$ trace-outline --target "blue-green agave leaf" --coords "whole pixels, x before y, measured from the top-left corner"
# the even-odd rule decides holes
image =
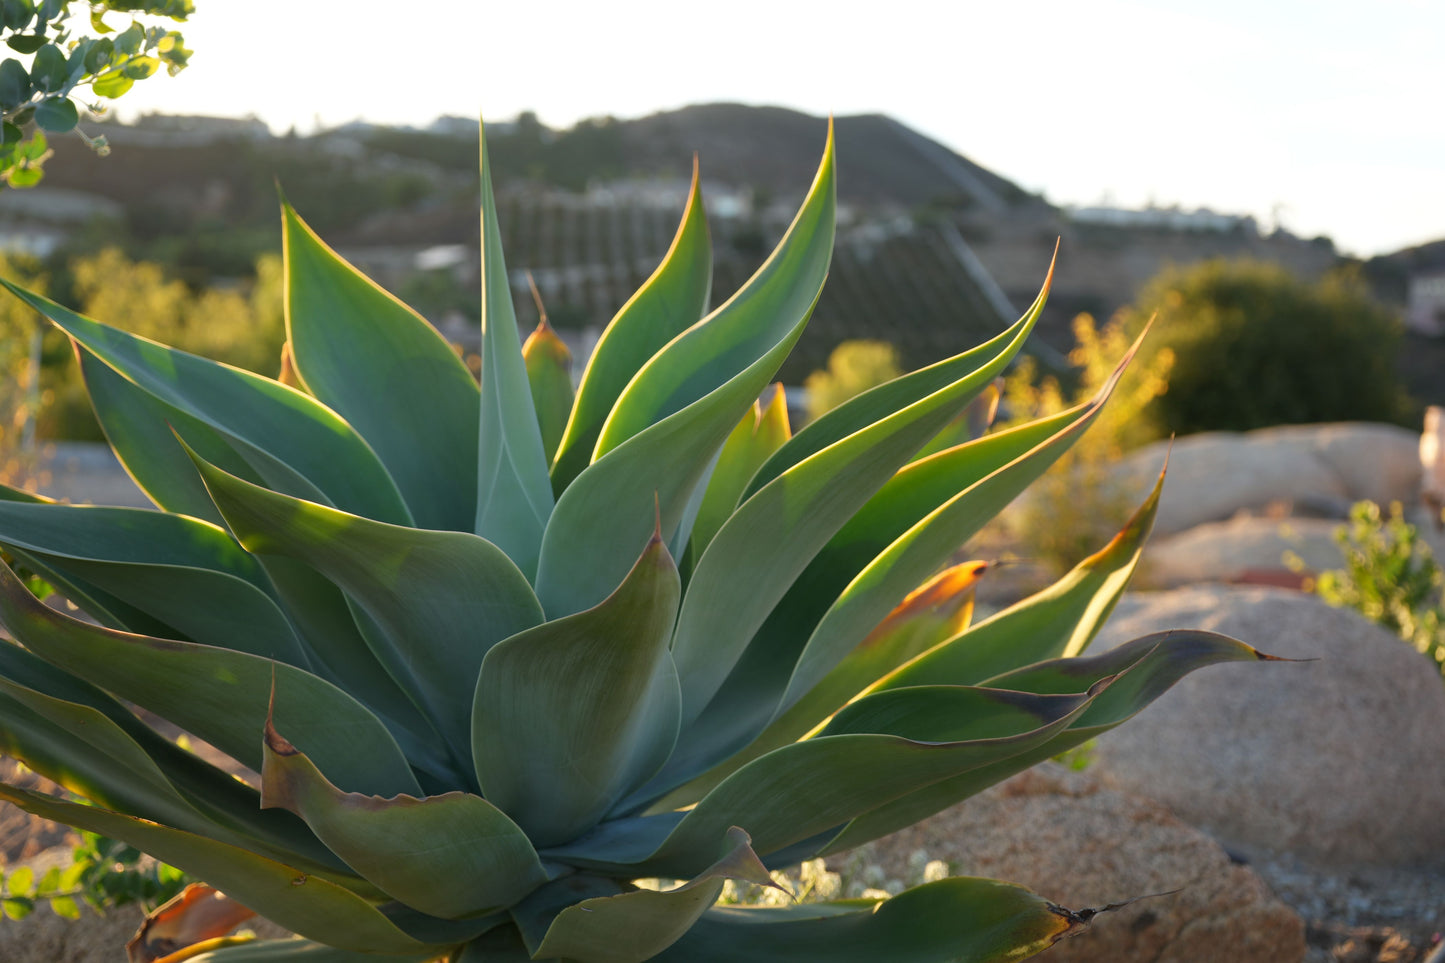
[[[919,963],[1004,963],[1029,957],[1052,945],[1080,925],[1064,910],[1022,887],[987,879],[955,877],[917,887],[886,901],[858,900],[779,907],[720,907],[708,912],[677,942],[653,959],[658,963],[730,963],[742,959],[755,963]]]
[[[269,592],[269,583],[260,568],[222,528],[190,517],[137,509],[0,502],[0,545],[23,550],[28,558],[43,560],[47,567],[121,598],[188,639],[277,659],[302,668],[310,668],[307,654]]]
[[[600,881],[602,892],[596,892],[595,877],[565,877],[538,891],[512,913],[525,942],[536,959],[577,959],[595,963],[643,963],[676,942],[716,901],[727,878],[768,886],[774,885],[767,870],[752,849],[747,834],[734,826],[727,833],[728,849],[720,859],[688,881],[666,891],[640,889],[623,893],[612,880]]]
[[[530,579],[535,574],[542,535],[552,511],[554,500],[543,443],[521,350],[521,344],[503,255],[484,129],[480,131],[482,224],[481,309],[481,398],[477,476],[478,485],[474,532],[499,546]]]
[[[323,842],[361,876],[392,897],[427,914],[454,920],[510,906],[548,879],[524,832],[494,805],[481,797],[458,791],[425,798],[404,795],[388,798],[339,791],[300,750],[267,724],[261,806],[282,808],[300,815]]]
[[[1053,693],[1080,691],[1112,678],[1108,688],[1064,731],[1029,751],[907,794],[853,820],[842,832],[818,852],[825,854],[842,852],[915,823],[1006,778],[1093,738],[1128,720],[1191,671],[1212,664],[1235,661],[1275,661],[1241,642],[1209,632],[1173,631],[1142,637],[1099,656],[1052,660],[989,679],[986,685],[1026,692]]]
[[[338,884],[225,843],[97,807],[87,806],[0,784],[0,798],[30,813],[121,840],[214,885],[218,889],[286,929],[340,948],[358,952],[401,954],[420,953],[428,948],[396,928],[373,904]]]
[[[551,471],[554,490],[559,495],[591,461],[604,422],[630,380],[658,350],[699,320],[706,311],[712,279],[712,251],[703,203],[696,158],[689,198],[673,242],[655,272],[619,311],[599,338],[584,372],[572,411],[554,460]]]
[[[593,827],[625,793],[650,777],[664,764],[675,742],[680,718],[679,688],[669,646],[681,590],[677,568],[656,532],[618,590],[594,608],[528,629],[494,646],[483,663],[473,710],[472,751],[484,795],[516,820],[540,847],[566,841]]]
[[[479,399],[478,386],[460,357],[432,325],[341,258],[288,205],[283,203],[286,325],[296,373],[312,395],[347,420],[370,445],[390,473],[419,527],[467,531],[475,520]]]
[[[209,646],[124,633],[80,621],[53,610],[36,599],[6,566],[0,563],[0,621],[28,650],[73,674],[148,709],[186,729],[254,769],[260,769],[262,753],[256,734],[263,732],[269,694],[275,686],[278,717],[332,780],[352,790],[392,795],[402,792],[421,793],[416,780],[391,735],[375,716],[341,690],[303,670],[252,655]]]
[[[470,532],[443,532],[388,525],[257,487],[198,460],[197,464],[213,498],[234,533],[250,553],[280,555],[303,560],[344,590],[374,623],[379,632],[362,632],[376,657],[463,758],[469,755],[471,702],[483,657],[494,643],[543,621],[541,610],[526,578],[498,547]]]
[[[822,287],[832,252],[836,201],[832,131],[816,179],[788,233],[757,273],[731,299],[659,351],[630,381],[601,431],[593,461],[563,493],[545,533],[537,581],[538,594],[550,619],[595,606],[622,582],[628,563],[615,545],[642,543],[653,526],[654,504],[660,504],[663,532],[676,558],[687,539],[684,521],[711,464],[734,427],[767,385],[801,334]]]
[[[309,489],[322,492],[333,504],[369,517],[408,523],[412,520],[393,481],[366,442],[339,416],[306,394],[259,375],[183,352],[89,319],[1,279],[0,283],[112,368],[159,401],[184,412],[222,435],[266,482],[286,490]]]

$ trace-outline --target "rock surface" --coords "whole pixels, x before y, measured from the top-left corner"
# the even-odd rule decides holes
[[[1286,551],[1296,554],[1310,573],[1344,567],[1344,556],[1333,535],[1342,523],[1334,520],[1303,518],[1238,517],[1225,522],[1206,523],[1168,537],[1154,539],[1146,546],[1140,573],[1140,583],[1153,588],[1168,588],[1200,582],[1236,582],[1244,580],[1252,573],[1287,570],[1283,561]]]
[[[1445,689],[1435,665],[1389,632],[1346,610],[1332,608],[1310,596],[1280,590],[1207,586],[1127,596],[1094,646],[1097,651],[1153,631],[1176,627],[1202,628],[1231,635],[1274,655],[1319,660],[1307,664],[1229,665],[1209,667],[1190,676],[1131,721],[1099,741],[1095,765],[1110,785],[1160,800],[1186,821],[1206,829],[1232,849],[1248,853],[1285,852],[1327,866],[1445,866],[1445,768],[1440,751],[1445,730]]]
[[[1088,929],[1042,953],[1037,959],[1051,963],[1085,963],[1145,960],[1166,963],[1296,963],[1305,957],[1304,925],[1248,868],[1234,864],[1217,843],[1177,819],[1159,804],[1104,788],[1089,772],[1073,773],[1051,763],[1012,779],[922,823],[875,843],[875,856],[889,875],[904,876],[909,854],[918,849],[949,862],[953,874],[998,877],[1023,884],[1052,900],[1075,910],[1178,889],[1177,894],[1149,899],[1097,917]]]
[[[1367,423],[1338,423],[1267,428],[1246,433],[1208,432],[1179,439],[1173,444],[1169,471],[1155,527],[1155,537],[1171,535],[1205,523],[1226,520],[1242,509],[1257,509],[1282,499],[1336,516],[1351,503],[1365,498],[1384,505],[1395,499],[1410,505],[1418,498],[1421,475],[1418,434],[1396,426]],[[1131,454],[1120,466],[1121,477],[1143,492],[1153,483],[1169,443],[1162,441]]]

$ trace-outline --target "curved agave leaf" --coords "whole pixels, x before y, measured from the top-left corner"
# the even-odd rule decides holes
[[[543,444],[520,346],[520,341],[502,249],[484,130],[479,128],[482,215],[481,286],[481,410],[479,428],[476,513],[474,531],[503,550],[530,579],[535,572],[542,534],[553,509],[553,496]]]
[[[1050,659],[1078,657],[1102,627],[1134,573],[1156,514],[1165,476],[1162,470],[1153,490],[1122,529],[1103,549],[1083,560],[1059,581],[923,654],[875,683],[868,691],[929,684],[974,684],[1017,668]]]
[[[972,615],[975,585],[989,566],[984,562],[969,562],[950,567],[913,592],[807,695],[767,727],[753,742],[695,780],[683,785],[650,807],[653,812],[693,802],[746,763],[770,751],[796,741],[877,680],[922,653],[964,631]],[[630,801],[639,807],[652,801],[646,789]]]
[[[1055,264],[1052,260],[1039,294],[1020,320],[984,344],[875,387],[850,399],[807,425],[775,453],[758,472],[744,494],[745,499],[798,463],[879,420],[902,410],[968,376],[1007,349],[1023,329],[1032,327],[1041,313],[1051,288]]]
[[[258,791],[156,733],[109,695],[10,643],[0,646],[0,685],[30,693],[24,700],[38,714],[46,717],[53,708],[75,737],[87,743],[107,740],[135,745],[164,774],[164,778],[180,797],[215,824],[217,833],[230,835],[227,841],[317,872],[346,872],[341,863],[319,843],[305,824],[288,813],[260,811]],[[75,766],[68,749],[52,772],[31,750],[31,746],[20,733],[0,734],[13,744],[6,750],[56,782],[107,805],[112,805],[86,787],[95,778],[85,769]],[[119,776],[124,781],[133,780],[148,764],[138,762],[125,768]],[[77,754],[90,751],[82,746]],[[123,748],[116,755],[131,751]]]
[[[436,958],[434,952],[402,955],[382,955],[345,950],[301,939],[289,940],[252,941],[244,944],[221,947],[190,958],[186,963],[429,963]]]
[[[744,415],[724,444],[709,479],[694,522],[688,548],[689,569],[693,568],[717,532],[732,514],[747,484],[766,459],[791,436],[784,389],[778,382],[767,405],[755,401],[751,411]]]
[[[583,876],[565,877],[536,892],[512,912],[517,926],[534,958],[575,960],[590,963],[643,963],[674,943],[716,902],[726,879],[742,880],[765,886],[774,886],[768,871],[752,850],[747,833],[733,826],[727,833],[729,849],[720,859],[689,881],[667,891],[639,889],[624,893],[615,881]]]
[[[428,948],[400,931],[368,901],[340,886],[290,866],[215,840],[96,807],[85,806],[0,784],[0,798],[30,813],[121,840],[191,874],[204,879],[259,914],[292,931],[339,948],[360,952],[400,954],[421,953]]]
[[[956,412],[995,379],[1019,351],[1038,316],[1036,311],[1013,328],[1013,337],[991,357],[956,380],[794,464],[751,495],[723,525],[697,564],[678,621],[674,649],[683,688],[684,722],[691,723],[702,713],[771,611],[808,564],[838,531]],[[924,572],[909,587],[915,587],[930,573]]]
[[[136,509],[0,502],[0,544],[23,550],[27,558],[43,560],[47,567],[121,598],[189,638],[279,660],[301,668],[311,668],[307,654],[269,592],[269,583],[258,565],[224,531],[211,524],[184,516]]]
[[[801,333],[820,293],[831,256],[836,204],[832,132],[814,184],[786,236],[753,278],[725,304],[660,350],[631,380],[602,429],[593,462],[563,493],[545,533],[536,585],[549,618],[561,617],[595,605],[612,592],[625,576],[628,564],[615,545],[641,542],[653,526],[653,506],[660,504],[664,534],[677,556],[687,537],[683,524],[696,489],[735,425],[770,381]]]
[[[89,624],[52,610],[34,597],[7,566],[0,564],[0,620],[25,647],[54,665],[148,709],[186,729],[254,769],[260,769],[262,756],[255,734],[263,731],[272,684],[280,694],[278,711],[288,729],[334,781],[354,790],[389,795],[421,791],[392,736],[375,716],[341,690],[303,670],[252,655],[197,644],[132,635]]]
[[[712,276],[712,251],[703,203],[696,157],[688,202],[670,248],[653,274],[621,309],[605,329],[588,362],[552,468],[553,490],[559,495],[591,461],[604,422],[630,380],[658,350],[699,320],[706,311]]]
[[[881,959],[897,963],[998,963],[1019,960],[1045,949],[1069,933],[1077,925],[1064,910],[1021,887],[986,879],[955,877],[917,887],[885,901],[860,900],[779,908],[719,908],[707,912],[687,934],[655,958],[655,963],[729,963],[741,959],[762,963],[872,963]]]
[[[921,520],[860,572],[829,609],[809,639],[792,674],[778,712],[785,711],[817,683],[895,603],[898,598],[933,571],[960,545],[1046,471],[1097,417],[1142,342],[1137,340],[1079,419],[1036,448],[963,491]]]
[[[849,731],[844,723],[835,732],[778,749],[755,760],[727,778],[681,818],[662,842],[649,852],[640,848],[653,842],[655,829],[644,826],[632,841],[609,839],[606,859],[596,858],[603,851],[585,838],[572,845],[549,850],[543,855],[585,868],[618,870],[617,863],[635,864],[636,874],[684,878],[697,870],[697,853],[708,851],[731,825],[741,826],[751,835],[756,851],[765,855],[840,825],[903,795],[964,772],[1024,753],[1060,733],[1083,712],[1098,693],[1046,696],[963,687],[949,687],[943,697],[931,690],[900,690],[908,695],[887,714],[868,715],[871,731]],[[638,820],[664,827],[666,820]],[[862,715],[873,704],[854,711]]]
[[[312,566],[345,591],[379,628],[380,633],[364,633],[377,659],[438,728],[461,759],[466,757],[470,738],[469,710],[483,657],[494,643],[541,622],[543,614],[524,575],[498,547],[472,533],[429,531],[385,524],[280,494],[246,483],[198,459],[196,463],[219,509],[247,551],[296,558]]]
[[[1005,382],[1003,378],[998,378],[988,386],[958,415],[938,434],[917,453],[915,461],[983,437],[994,422],[1002,396]]]
[[[393,481],[372,450],[346,422],[310,396],[253,373],[173,349],[89,319],[0,279],[0,283],[118,372],[160,402],[183,411],[225,437],[267,482],[290,491],[299,485],[323,492],[334,504],[370,517],[407,523],[412,520]]]
[[[178,408],[162,403],[99,359],[78,342],[73,342],[88,396],[104,435],[130,477],[156,506],[167,511],[192,516],[219,524],[221,520],[188,456],[177,439],[177,435],[215,464],[258,483],[262,480],[220,432]]]
[[[459,791],[421,799],[403,795],[388,799],[337,790],[306,757],[267,723],[261,806],[287,809],[302,817],[320,839],[355,871],[394,898],[425,913],[449,919],[475,915],[509,906],[545,882],[547,877],[529,841],[517,825],[486,799]]]
[[[594,826],[623,794],[655,773],[666,760],[676,740],[680,713],[678,678],[668,647],[681,590],[678,572],[657,531],[618,590],[593,609],[530,628],[494,646],[483,663],[475,694],[471,743],[478,777],[485,796],[514,818],[540,846],[567,841]],[[557,679],[569,679],[568,687],[558,687]]]
[[[523,343],[522,354],[542,437],[545,458],[550,462],[558,447],[574,404],[574,392],[571,380],[571,354],[565,344],[551,328],[544,313],[538,326]]]
[[[1241,642],[1209,632],[1171,631],[1143,637],[1100,656],[1054,660],[998,676],[985,684],[1027,692],[1053,693],[1075,691],[1112,677],[1113,682],[1066,731],[1021,755],[938,783],[901,797],[854,820],[818,853],[822,855],[842,852],[915,823],[1006,778],[1080,744],[1128,720],[1187,674],[1204,666],[1226,662],[1276,661]]]
[[[475,517],[479,400],[478,386],[458,355],[431,324],[355,269],[324,243],[287,203],[283,203],[286,327],[295,372],[309,393],[347,420],[369,444],[390,474],[419,526],[436,529],[469,530]]]
[[[1088,403],[1048,419],[986,437],[903,467],[822,549],[762,625],[708,707],[681,736],[677,750],[662,774],[635,798],[658,798],[716,765],[730,772],[729,760],[785,714],[832,670],[826,660],[842,659],[886,613],[885,604],[895,602],[916,584],[945,562],[954,550],[1060,456],[1097,414],[1113,387],[1112,380]],[[868,605],[855,625],[839,620],[828,631],[841,633],[830,646],[818,641],[824,620],[834,614],[869,572],[886,590],[863,593]],[[891,573],[884,561],[916,538],[926,546],[908,575]],[[810,644],[821,658],[809,669],[817,674],[811,686],[791,688],[803,654]],[[1116,379],[1130,360],[1127,355],[1114,375]]]

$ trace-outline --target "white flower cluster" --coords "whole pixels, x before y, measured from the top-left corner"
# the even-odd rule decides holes
[[[771,872],[774,888],[732,880],[725,882],[719,901],[723,905],[779,906],[844,899],[884,900],[914,886],[939,881],[949,875],[949,867],[944,861],[932,859],[921,849],[908,857],[908,870],[906,879],[889,878],[883,868],[873,860],[873,848],[864,846],[848,854],[837,866],[837,871],[830,870],[822,858],[803,863],[794,870]],[[637,880],[637,885],[655,889],[660,888],[655,880]]]

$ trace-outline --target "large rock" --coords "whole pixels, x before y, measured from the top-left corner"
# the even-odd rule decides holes
[[[1076,910],[1178,889],[1178,893],[1142,901],[1096,918],[1088,929],[1056,945],[1038,958],[1049,963],[1098,963],[1143,960],[1159,963],[1296,963],[1305,957],[1304,923],[1247,868],[1233,863],[1218,844],[1173,816],[1159,804],[1104,788],[1087,772],[1074,774],[1050,763],[1027,772],[922,823],[875,844],[875,856],[890,876],[906,877],[907,856],[918,848],[949,863],[954,874],[991,876],[1020,883],[1061,904]]]
[[[1286,519],[1240,516],[1228,521],[1202,524],[1175,535],[1152,539],[1146,546],[1140,572],[1141,584],[1163,588],[1208,581],[1231,582],[1247,581],[1253,574],[1288,571],[1283,560],[1287,552],[1297,556],[1309,572],[1344,568],[1345,557],[1333,535],[1342,523],[1334,520],[1307,518]]]
[[[1353,501],[1368,499],[1384,505],[1395,500],[1410,503],[1418,498],[1421,475],[1418,434],[1396,426],[1367,423],[1340,423],[1319,425],[1285,426],[1242,433],[1210,432],[1179,438],[1173,446],[1168,477],[1155,526],[1156,536],[1181,532],[1200,524],[1228,519],[1241,510],[1257,509],[1285,500],[1310,512],[1338,515]],[[1153,483],[1169,443],[1163,441],[1134,452],[1120,465],[1120,476],[1142,492]]]
[[[1324,866],[1379,865],[1445,866],[1445,782],[1445,686],[1435,665],[1391,633],[1346,610],[1332,608],[1311,596],[1270,589],[1207,586],[1125,597],[1095,646],[1097,651],[1153,631],[1177,627],[1203,628],[1231,635],[1274,655],[1319,660],[1304,664],[1238,664],[1210,667],[1191,675],[1134,719],[1100,740],[1096,765],[1111,785],[1160,800],[1182,817],[1240,851],[1287,851]]]

